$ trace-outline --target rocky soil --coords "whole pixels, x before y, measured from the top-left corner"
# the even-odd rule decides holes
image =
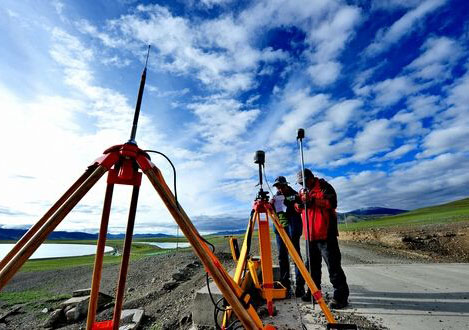
[[[192,326],[191,312],[194,293],[206,283],[204,268],[191,250],[186,249],[148,257],[131,262],[128,275],[124,308],[142,308],[145,312],[142,329],[188,329]],[[363,245],[381,255],[390,255],[404,262],[469,262],[469,223],[458,223],[445,226],[437,225],[412,228],[384,229],[356,232],[340,233],[341,244]],[[64,299],[51,298],[58,295],[70,295],[75,290],[89,288],[91,284],[92,265],[52,271],[18,273],[4,289],[4,292],[35,290],[50,293],[50,298],[41,298],[31,303],[11,306],[2,302],[0,293],[0,329],[40,329],[51,313]],[[106,265],[103,270],[101,292],[114,297],[119,265]],[[337,313],[341,322],[358,324],[361,329],[382,329],[378,320],[369,320],[352,313]],[[227,243],[217,247],[216,254],[227,268],[234,267]],[[319,309],[312,311],[296,302],[293,308],[302,308],[302,314],[321,320]],[[60,329],[84,329],[85,320],[77,323],[61,326]],[[98,320],[111,319],[112,307],[98,313]],[[296,329],[285,325],[278,329]]]
[[[131,262],[128,273],[125,298],[123,309],[142,308],[145,312],[142,328],[147,329],[188,329],[191,325],[191,309],[194,293],[206,283],[205,272],[199,260],[189,248],[153,256]],[[49,271],[18,273],[4,289],[4,292],[10,292],[30,290],[38,290],[50,292],[50,296],[69,295],[75,290],[91,287],[92,265],[54,271]],[[0,316],[17,309],[0,322],[0,329],[40,329],[50,314],[65,299],[39,299],[32,303],[14,306],[7,306],[1,300],[0,293]],[[100,291],[111,296],[115,297],[115,288],[119,271],[119,265],[105,265],[103,271]],[[218,247],[216,254],[227,267],[234,267],[227,245]],[[98,321],[112,319],[112,306],[97,315]],[[74,324],[61,326],[60,329],[83,329],[87,323],[83,321]]]
[[[408,227],[376,228],[364,231],[360,231],[344,232],[340,234],[340,241],[360,243],[370,245],[376,248],[383,248],[387,250],[391,253],[400,253],[410,258],[425,259],[434,262],[461,262],[465,263],[469,262],[469,222],[457,222],[443,225],[437,224],[420,226]]]

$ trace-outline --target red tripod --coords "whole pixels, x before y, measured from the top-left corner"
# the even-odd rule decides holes
[[[94,267],[87,322],[87,330],[98,329],[118,329],[123,301],[125,285],[129,263],[130,252],[140,185],[143,171],[149,179],[200,259],[227,301],[245,328],[250,329],[272,329],[268,325],[264,327],[254,308],[243,296],[243,291],[232,279],[216,257],[203,240],[187,215],[177,201],[166,184],[158,168],[152,163],[147,153],[137,147],[135,139],[140,108],[145,83],[149,49],[147,55],[147,60],[142,75],[130,139],[126,144],[113,146],[105,151],[103,156],[94,162],[85,172],[46,213],[17,243],[5,258],[0,261],[0,291],[49,235],[105,173],[109,172],[108,177]],[[114,184],[132,185],[133,187],[121,265],[118,280],[113,319],[102,323],[95,322],[98,295],[100,284],[107,231],[112,200]]]
[[[264,327],[253,307],[245,301],[242,295],[243,291],[233,280],[203,240],[182,208],[177,202],[163,178],[160,171],[150,160],[148,154],[132,143],[113,146],[105,151],[103,156],[94,162],[72,186],[30,230],[21,238],[10,252],[0,263],[0,289],[2,289],[34,252],[103,175],[108,171],[107,186],[105,196],[94,267],[87,323],[87,330],[95,329],[98,325],[95,321],[97,301],[100,284],[106,238],[114,185],[121,184],[134,186],[130,206],[120,271],[118,279],[116,298],[113,317],[112,321],[107,321],[107,329],[118,330],[124,295],[134,225],[139,191],[143,171],[163,201],[204,265],[206,270],[212,277],[227,301],[245,328],[254,329],[264,329],[270,326]]]

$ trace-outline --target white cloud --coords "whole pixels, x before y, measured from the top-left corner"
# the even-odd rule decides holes
[[[386,50],[406,36],[414,32],[414,29],[419,28],[418,22],[425,19],[430,14],[445,4],[448,0],[427,0],[422,2],[419,6],[409,11],[405,14],[388,28],[384,28],[378,31],[374,41],[366,48],[365,54],[372,56],[376,55]]]
[[[469,70],[467,70],[464,76],[454,81],[453,85],[448,87],[448,96],[447,100],[449,107],[438,119],[446,122],[447,125],[459,125],[464,123],[469,124],[469,92],[468,94],[469,86]]]
[[[381,160],[398,159],[400,158],[409,152],[416,149],[416,145],[410,144],[405,144],[384,155],[381,159]]]
[[[421,94],[423,95],[418,95],[409,97],[406,102],[407,106],[418,119],[422,119],[432,117],[436,115],[442,108],[440,101],[440,96],[434,95],[425,95]]]
[[[417,156],[422,157],[426,157],[448,152],[453,151],[469,151],[469,146],[468,142],[469,135],[467,127],[469,127],[469,98],[468,94],[469,86],[469,73],[466,73],[464,76],[456,80],[452,86],[448,87],[448,96],[446,102],[447,108],[434,117],[433,124],[431,132],[424,137],[422,147],[425,149]]]
[[[195,128],[198,132],[207,142],[203,148],[207,151],[214,152],[225,150],[228,148],[235,148],[237,144],[241,142],[239,139],[241,135],[245,133],[247,128],[256,118],[259,114],[259,110],[255,109],[249,110],[242,110],[242,105],[237,101],[233,99],[228,99],[222,98],[218,99],[212,98],[203,103],[195,103],[188,106],[198,116],[199,120]]]
[[[325,20],[317,27],[311,26],[308,35],[308,42],[315,48],[314,57],[315,61],[326,61],[335,59],[344,48],[347,42],[354,35],[354,29],[360,21],[361,17],[359,8],[350,6],[345,6],[337,9],[337,11],[332,11],[329,18]]]
[[[329,168],[333,168],[338,166],[343,165],[351,161],[351,159],[347,159],[344,155],[352,153],[353,147],[353,139],[349,138],[344,138],[336,142],[324,141],[322,144],[320,140],[315,140],[314,142],[310,143],[308,148],[306,148],[304,152],[305,162],[316,165],[322,167]],[[313,133],[315,137],[319,134]]]
[[[310,43],[313,50],[310,55],[311,59],[311,63],[308,72],[314,84],[321,86],[326,86],[336,81],[339,75],[341,68],[341,64],[335,60],[354,34],[354,29],[359,23],[361,19],[360,9],[356,7],[346,6],[340,8],[336,11],[330,13],[330,17],[322,22],[318,27],[312,26],[308,32],[307,41]]]
[[[413,8],[417,6],[426,0],[381,0],[379,1],[373,1],[371,4],[371,8],[373,11],[376,10],[381,10],[392,11],[404,8]]]
[[[235,15],[223,14],[218,17],[203,21],[190,19],[176,16],[165,7],[157,5],[139,5],[134,13],[123,16],[116,20],[109,21],[105,28],[107,32],[101,32],[84,20],[79,23],[80,30],[100,40],[109,47],[120,47],[130,49],[135,52],[135,43],[150,43],[158,50],[157,66],[174,73],[183,74],[192,74],[196,72],[198,78],[209,87],[234,93],[255,87],[253,73],[261,62],[286,61],[290,56],[282,50],[260,49],[255,45],[258,40],[258,35],[264,33],[273,28],[293,26],[297,26],[305,32],[311,46],[312,65],[319,65],[323,68],[337,71],[341,67],[334,61],[354,34],[354,27],[360,22],[361,16],[359,7],[345,6],[335,1],[325,1],[310,3],[302,1],[285,2],[281,1],[261,1]],[[338,77],[336,73],[326,76],[325,72],[319,83],[325,84]]]
[[[381,171],[364,171],[334,178],[330,182],[336,189],[338,196],[339,211],[349,211],[360,207],[377,206],[405,209],[412,209],[451,201],[467,197],[467,187],[469,183],[469,173],[466,169],[469,164],[468,158],[462,154],[444,154],[435,158],[416,162],[408,162],[395,168],[388,173]]]
[[[357,121],[361,119],[360,108],[363,104],[363,101],[356,99],[352,99],[350,100],[346,100],[336,104],[327,110],[327,116],[328,120],[332,121],[336,127],[340,129],[351,124],[352,122]]]
[[[412,94],[416,92],[421,88],[412,81],[409,77],[405,76],[400,76],[398,77],[384,80],[370,87],[371,91],[375,94],[375,98],[373,102],[377,105],[384,107],[393,105],[399,101],[403,98]]]
[[[294,136],[296,136],[297,129],[303,127],[308,127],[312,122],[314,116],[324,110],[329,104],[329,95],[321,94],[310,96],[308,90],[302,89],[304,90],[297,90],[290,92],[287,91],[284,97],[285,106],[292,110],[290,110],[280,119],[280,123],[272,134],[271,143],[277,144],[281,144],[290,140]]]
[[[321,62],[323,63],[313,64],[308,68],[308,72],[312,80],[316,85],[321,86],[326,86],[336,81],[337,77],[339,76],[341,65],[337,62]]]
[[[358,133],[355,138],[355,147],[354,145],[355,153],[354,158],[359,161],[363,161],[376,154],[387,151],[392,147],[394,138],[398,132],[398,129],[392,125],[391,121],[384,119],[371,120],[366,124],[363,130]]]
[[[424,157],[442,153],[455,150],[464,151],[469,151],[469,131],[465,122],[464,124],[445,128],[437,129],[428,134],[424,139],[423,146],[427,149],[422,153],[418,156]]]
[[[413,71],[413,77],[423,79],[436,81],[447,79],[451,77],[451,72],[452,68],[460,57],[463,55],[461,47],[457,42],[446,37],[442,37],[438,38],[431,38],[427,40],[421,48],[423,53],[406,67],[407,70]]]
[[[205,6],[209,8],[211,8],[215,6],[221,6],[226,5],[234,1],[232,0],[201,0],[201,3]]]

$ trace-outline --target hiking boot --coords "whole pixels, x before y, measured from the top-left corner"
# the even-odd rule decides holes
[[[304,302],[310,302],[312,301],[312,297],[310,292],[309,291],[301,297],[301,300]]]
[[[342,309],[348,306],[348,302],[347,300],[341,301],[339,301],[333,298],[329,304],[329,307],[332,309]]]

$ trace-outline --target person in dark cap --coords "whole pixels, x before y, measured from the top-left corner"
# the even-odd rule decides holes
[[[300,247],[300,239],[302,232],[302,224],[301,217],[295,209],[295,202],[299,202],[299,197],[297,193],[288,183],[284,176],[278,176],[273,185],[277,190],[271,201],[278,216],[280,223],[284,228],[288,235],[296,250],[301,258]],[[291,292],[289,257],[288,250],[276,229],[275,230],[280,270],[280,281],[284,287],[286,287],[289,293]],[[295,265],[295,277],[296,281],[295,294],[296,297],[301,297],[305,294],[304,287],[305,282],[298,268]]]
[[[296,210],[301,213],[303,221],[303,232],[309,243],[309,255],[311,259],[311,275],[317,287],[321,289],[321,268],[323,258],[329,270],[329,277],[334,289],[333,294],[333,298],[330,303],[330,307],[336,309],[344,308],[348,305],[349,289],[344,271],[341,266],[341,255],[338,243],[338,228],[336,211],[337,203],[337,196],[335,190],[326,180],[317,178],[313,174],[310,169],[304,169],[304,180],[302,171],[299,171],[297,175],[297,183],[303,185],[303,179],[305,184],[306,191],[301,190],[299,195],[301,202],[295,204]],[[311,293],[309,289],[302,299],[304,301],[311,301]],[[308,217],[308,223],[306,223],[305,208],[305,204]],[[305,265],[309,265],[308,259]]]

